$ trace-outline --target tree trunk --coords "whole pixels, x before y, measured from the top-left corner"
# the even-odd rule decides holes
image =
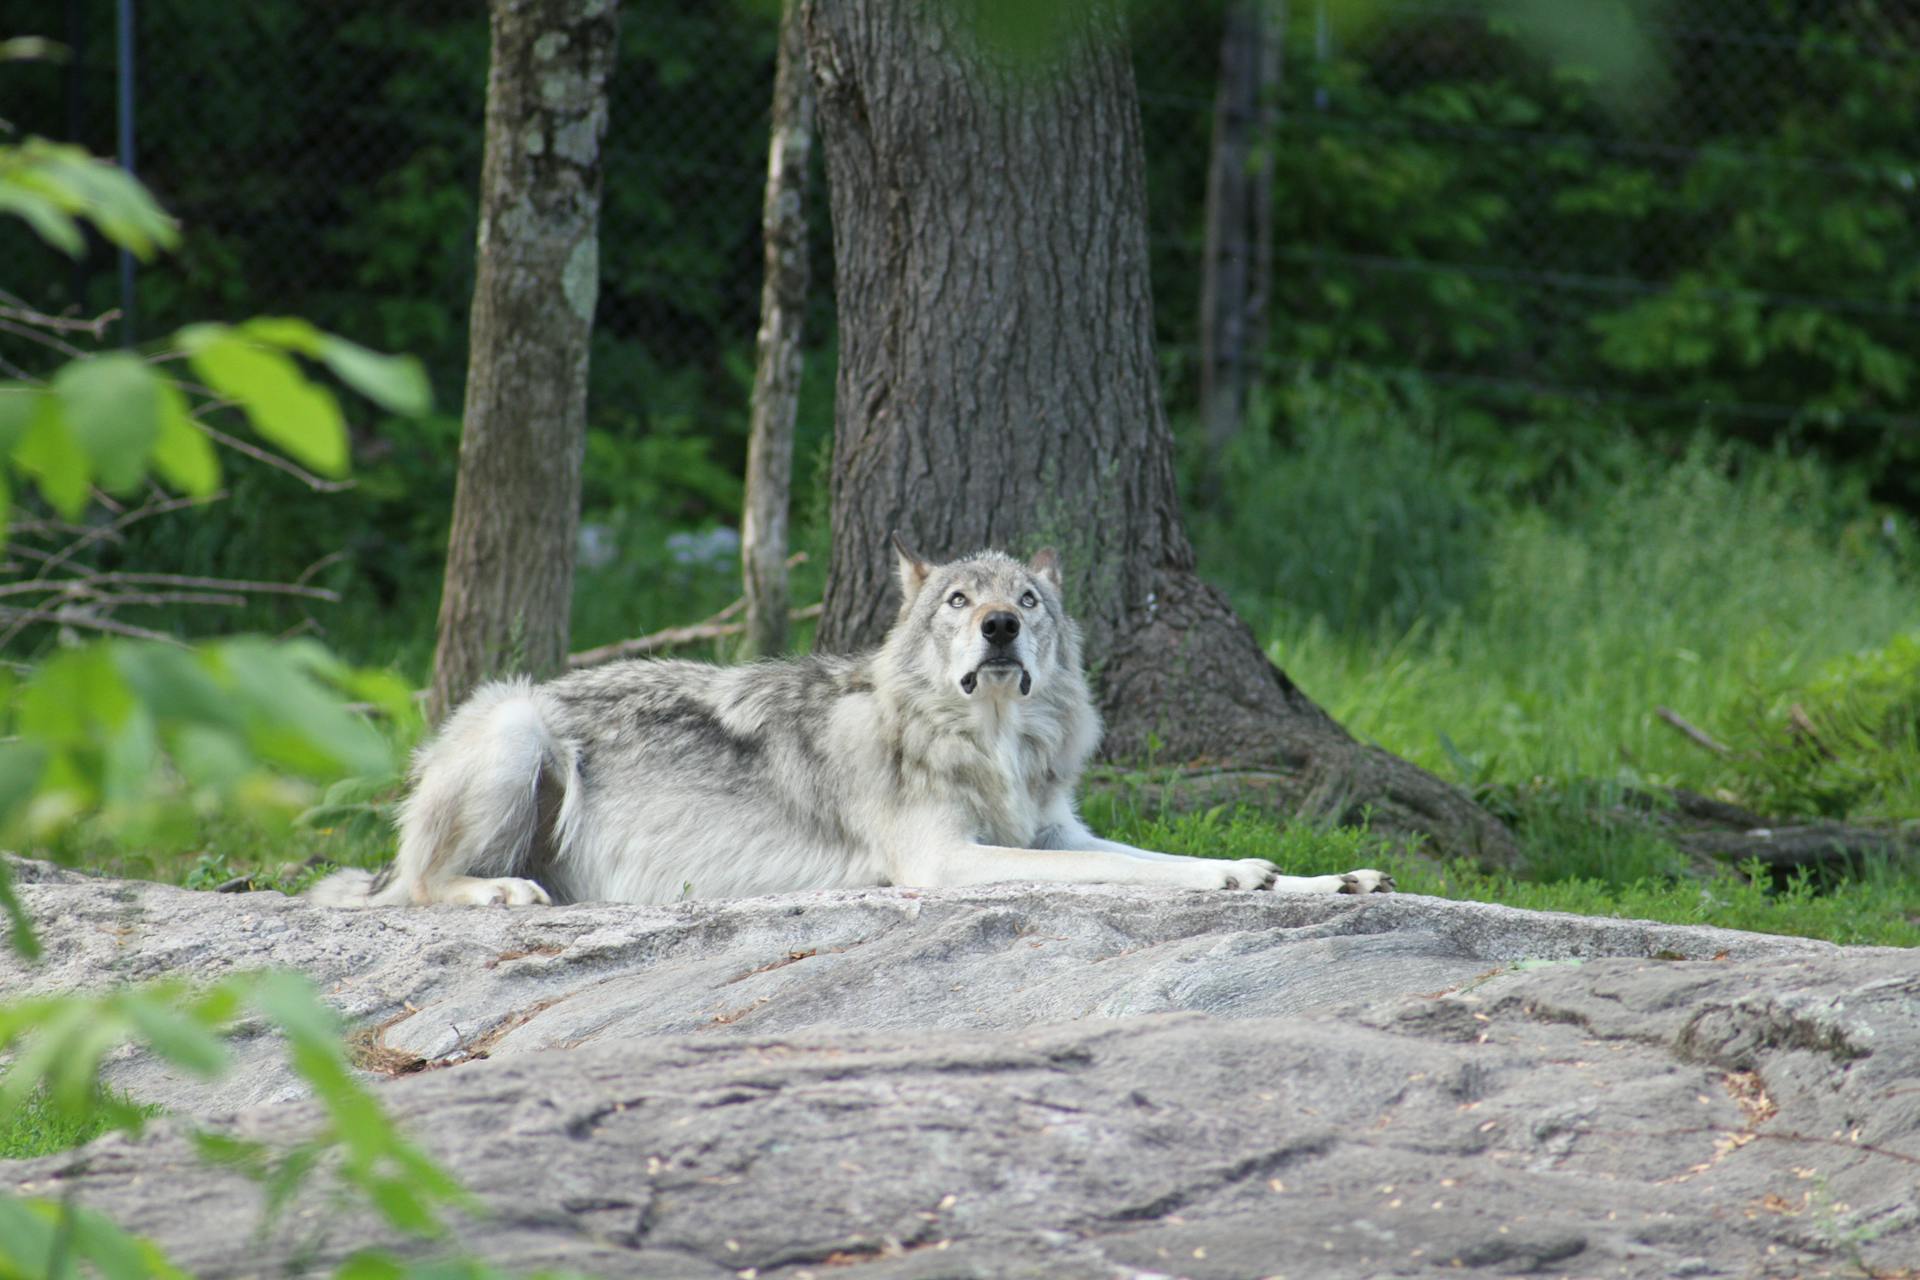
[[[784,0],[774,88],[768,168],[763,209],[765,275],[752,406],[742,531],[742,556],[747,650],[754,656],[777,654],[787,646],[789,589],[786,562],[794,428],[802,375],[801,336],[808,282],[807,225],[803,200],[813,131],[813,104],[803,35],[793,0]]]
[[[942,0],[806,0],[808,38],[831,186],[840,346],[832,497],[835,540],[819,642],[839,651],[876,642],[895,612],[887,533],[897,527],[919,548],[941,556],[991,544],[1023,552],[1049,542],[1061,548],[1108,729],[1103,751],[1110,759],[1253,764],[1281,772],[1280,799],[1295,812],[1348,821],[1370,808],[1376,829],[1428,835],[1442,850],[1510,863],[1514,847],[1504,828],[1457,789],[1380,750],[1358,744],[1273,666],[1221,593],[1200,581],[1178,507],[1171,440],[1159,397],[1148,272],[1142,143],[1120,0],[1076,0],[1062,40],[1041,68],[979,56],[957,6]]]
[[[615,52],[615,0],[492,0],[492,43],[467,386],[455,503],[427,717],[436,723],[482,680],[514,670],[542,677],[565,669],[583,452],[589,340],[598,284],[597,228],[601,180],[601,141],[607,118],[605,84]]]
[[[1225,14],[1206,203],[1200,315],[1200,404],[1206,443],[1206,491],[1217,494],[1228,448],[1241,428],[1266,349],[1272,276],[1273,182],[1285,9],[1283,0],[1233,0]]]

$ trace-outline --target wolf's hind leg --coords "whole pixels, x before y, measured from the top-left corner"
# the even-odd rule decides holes
[[[529,877],[553,855],[554,821],[563,795],[577,781],[573,749],[555,737],[544,720],[535,690],[524,680],[484,686],[455,714],[417,762],[414,790],[402,808],[393,887],[386,902],[526,905],[551,903],[547,891]]]

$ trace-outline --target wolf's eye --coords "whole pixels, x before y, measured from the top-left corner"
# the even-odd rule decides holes
[[[947,602],[952,608],[964,608],[968,603],[968,598],[964,593],[955,591],[949,598]]]
[[[1035,607],[1038,603],[1037,598],[1033,592],[1029,591],[1022,594],[1019,602],[1022,608],[1031,609]]]

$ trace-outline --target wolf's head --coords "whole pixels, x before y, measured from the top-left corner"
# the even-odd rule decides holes
[[[930,564],[893,535],[902,597],[901,611],[887,642],[897,659],[916,674],[966,698],[1024,698],[1064,676],[1079,679],[1079,632],[1064,610],[1057,554],[1048,548],[1024,563],[998,552],[986,551],[944,564]]]

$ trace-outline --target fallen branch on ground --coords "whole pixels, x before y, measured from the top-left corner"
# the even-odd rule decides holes
[[[1655,706],[1654,712],[1656,716],[1702,748],[1724,757],[1733,754],[1732,749],[1719,741],[1666,706]]]
[[[745,622],[726,621],[744,608],[744,599],[740,599],[701,623],[665,629],[643,636],[599,647],[571,655],[567,662],[571,669],[582,669],[621,659],[645,656],[668,649],[743,634]],[[795,621],[818,618],[822,612],[822,605],[817,603],[804,608],[789,610],[789,619]]]
[[[645,656],[668,649],[740,634],[744,631],[744,623],[731,621],[744,610],[746,602],[742,596],[701,622],[684,626],[666,628],[646,635],[605,645],[570,655],[567,662],[570,669],[582,669],[621,659]],[[796,621],[819,617],[823,606],[817,604],[803,608],[790,610],[788,619]],[[808,560],[808,553],[801,551],[788,556],[784,566],[789,571]]]

